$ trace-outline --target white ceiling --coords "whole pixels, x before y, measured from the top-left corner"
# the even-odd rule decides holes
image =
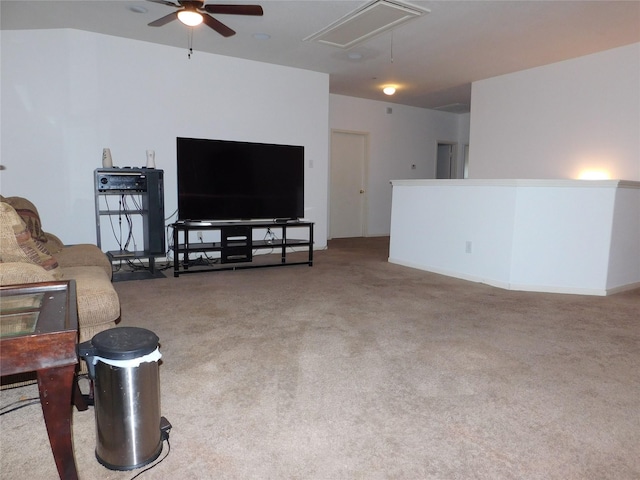
[[[238,33],[226,39],[204,25],[193,29],[193,56],[188,60],[189,29],[176,20],[162,27],[147,27],[148,23],[172,12],[172,7],[143,0],[70,0],[13,1],[1,0],[0,5],[0,25],[2,29],[72,28],[185,48],[185,61],[198,61],[198,51],[202,51],[329,73],[331,93],[385,101],[426,108],[440,108],[451,111],[468,111],[471,82],[630,44],[640,42],[640,1],[526,1],[522,0],[420,1],[406,2],[431,12],[346,50],[304,39],[369,2],[344,0],[238,1],[209,0],[205,3],[245,3],[262,5],[264,12],[262,17],[219,15],[215,16]],[[393,98],[382,94],[381,87],[389,82],[400,86]],[[257,33],[267,33],[271,39],[261,41],[252,36]],[[348,53],[360,53],[362,59],[351,59]],[[144,8],[145,13],[135,13],[130,7]]]

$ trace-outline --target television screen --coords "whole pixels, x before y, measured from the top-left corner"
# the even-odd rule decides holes
[[[284,219],[296,219],[304,216],[304,146],[298,146],[187,138],[177,137],[177,150],[178,220],[213,220]]]

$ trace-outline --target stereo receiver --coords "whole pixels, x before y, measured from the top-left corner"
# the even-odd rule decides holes
[[[144,172],[137,170],[132,170],[130,171],[122,171],[118,172],[108,171],[98,171],[96,177],[96,189],[99,191],[108,191],[112,190],[121,191],[147,192],[147,177]]]

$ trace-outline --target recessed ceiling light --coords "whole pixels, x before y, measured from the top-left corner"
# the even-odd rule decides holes
[[[383,93],[387,95],[391,95],[395,94],[396,90],[397,89],[393,86],[385,86],[383,89]]]
[[[148,12],[147,8],[144,7],[140,5],[131,5],[130,7],[129,5],[129,10],[135,13],[146,13]]]
[[[268,34],[264,33],[255,33],[254,35],[253,33],[253,38],[257,39],[258,40],[267,40],[271,38],[272,37]]]

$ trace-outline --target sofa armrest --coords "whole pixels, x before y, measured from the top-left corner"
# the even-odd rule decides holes
[[[63,271],[67,268],[72,267],[95,266],[102,268],[110,280],[112,277],[112,266],[106,254],[99,249],[96,245],[90,244],[67,245],[54,255]]]
[[[54,281],[57,279],[52,272],[46,270],[39,265],[23,262],[8,262],[6,263],[0,263],[0,285],[4,286],[9,285]]]

